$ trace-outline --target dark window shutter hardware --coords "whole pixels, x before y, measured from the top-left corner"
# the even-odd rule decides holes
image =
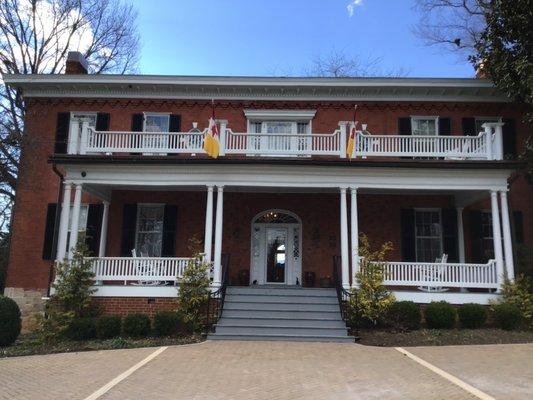
[[[102,222],[103,210],[103,204],[90,204],[88,211],[86,233],[85,242],[88,248],[89,252],[91,256],[97,256],[99,251],[99,245]]]
[[[177,225],[177,206],[173,205],[165,205],[164,211],[163,232],[163,236],[162,251],[161,253],[163,257],[175,257],[175,248]]]
[[[458,251],[458,241],[457,210],[452,208],[453,209],[442,209],[442,214],[443,245],[444,253],[448,255],[448,262],[459,262]]]

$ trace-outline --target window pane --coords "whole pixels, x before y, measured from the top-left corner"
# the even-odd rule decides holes
[[[436,118],[426,119],[414,118],[412,121],[412,133],[415,135],[437,135],[436,124]]]
[[[152,257],[160,257],[162,248],[163,227],[164,211],[164,205],[140,205],[138,212],[137,229],[136,244],[137,256]]]
[[[145,117],[145,132],[169,132],[169,115],[155,115],[147,114]]]
[[[436,259],[442,257],[442,248],[440,215],[439,211],[427,210],[429,211],[415,211],[416,255],[417,261],[422,262],[435,262]]]
[[[83,232],[86,230],[87,222],[88,210],[88,206],[87,204],[83,204],[80,206],[80,210],[78,222],[78,231]],[[72,220],[73,211],[73,207],[71,204],[70,209],[68,225],[68,230],[70,233],[70,229]]]
[[[265,123],[266,127],[266,133],[275,133],[273,134],[279,133],[283,134],[284,133],[291,133],[292,131],[292,123],[290,122],[282,122],[270,121]]]

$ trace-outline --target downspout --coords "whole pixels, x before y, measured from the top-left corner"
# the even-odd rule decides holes
[[[47,297],[50,297],[51,288],[54,272],[55,262],[57,247],[57,240],[59,224],[60,220],[61,208],[62,204],[61,201],[61,197],[63,192],[64,184],[64,177],[62,173],[57,169],[56,163],[52,163],[52,169],[59,179],[59,184],[57,198],[57,203],[55,215],[54,226],[54,231],[52,245],[52,249],[51,254],[52,262],[49,269],[49,278],[47,292]]]

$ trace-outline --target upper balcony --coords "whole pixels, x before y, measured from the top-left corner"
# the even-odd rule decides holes
[[[363,123],[362,130],[356,131],[353,146],[352,158],[384,157],[397,158],[401,157],[418,158],[433,158],[449,160],[503,160],[502,123],[485,123],[481,132],[467,136],[456,136],[379,134],[369,133]],[[234,155],[247,156],[288,157],[310,157],[325,156],[331,158],[347,158],[347,149],[349,145],[349,135],[354,123],[341,121],[337,129],[328,133],[267,133],[235,132],[227,126],[227,121],[219,121],[220,157],[230,157]],[[204,154],[203,143],[207,130],[193,129],[187,132],[143,132],[121,131],[98,131],[90,127],[88,120],[80,125],[72,125],[68,145],[68,154],[77,155],[111,155],[132,154],[155,156],[159,155],[182,154],[196,156]]]

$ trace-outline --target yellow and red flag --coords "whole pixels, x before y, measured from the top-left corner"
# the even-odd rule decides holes
[[[214,106],[214,102],[212,102],[213,107],[212,110],[212,115],[209,121],[208,128],[204,138],[204,143],[203,147],[205,152],[212,158],[217,158],[219,154],[220,144],[220,137],[218,129],[215,118]]]
[[[346,150],[347,157],[351,160],[354,156],[355,145],[356,135],[356,128],[358,121],[356,121],[356,115],[357,105],[355,105],[354,110],[353,124],[350,131],[349,138]]]

